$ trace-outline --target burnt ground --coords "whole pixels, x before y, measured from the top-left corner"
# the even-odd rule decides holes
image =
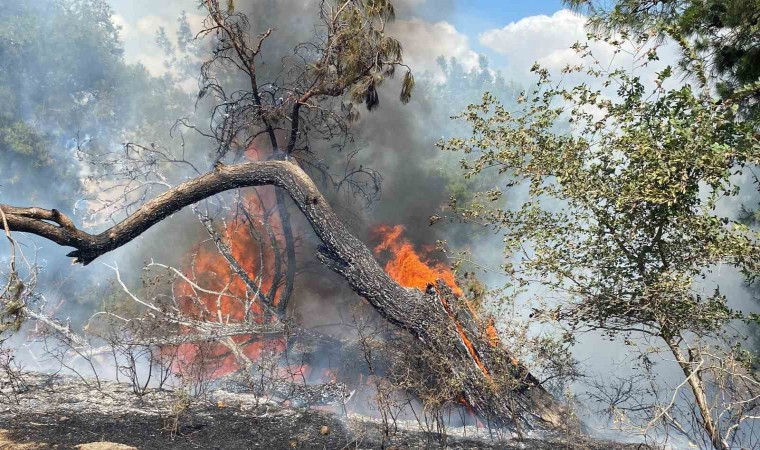
[[[166,391],[151,391],[141,397],[136,396],[129,385],[103,382],[99,390],[92,383],[73,378],[27,374],[23,391],[16,396],[0,396],[0,449],[74,449],[81,444],[105,441],[124,444],[140,449],[240,449],[419,449],[432,448],[471,449],[524,449],[529,450],[570,449],[637,449],[646,447],[591,440],[577,436],[558,436],[521,440],[502,440],[465,438],[461,436],[448,436],[444,446],[441,435],[408,429],[401,429],[385,439],[381,422],[351,416],[347,417],[325,411],[281,407],[273,404],[262,404],[261,400],[250,395],[217,392],[202,400],[194,400],[188,406],[178,394]],[[101,446],[102,450],[120,448],[112,446]],[[8,395],[7,386],[1,391]]]

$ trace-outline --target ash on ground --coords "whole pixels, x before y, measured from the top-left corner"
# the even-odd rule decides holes
[[[0,449],[69,449],[98,448],[102,449],[135,448],[142,450],[155,449],[268,449],[436,449],[440,448],[461,449],[644,449],[640,444],[622,444],[592,440],[578,436],[549,436],[520,439],[496,435],[482,428],[470,427],[451,428],[444,434],[423,431],[418,423],[398,422],[389,430],[381,421],[359,415],[315,409],[285,407],[251,394],[216,390],[203,397],[190,399],[181,393],[164,390],[147,390],[144,395],[137,396],[130,385],[111,382],[88,380],[65,376],[23,373],[23,383],[0,380]],[[112,443],[95,447],[81,446],[99,442]]]

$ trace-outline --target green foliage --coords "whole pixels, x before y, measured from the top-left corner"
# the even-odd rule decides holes
[[[458,121],[452,121],[451,117],[457,115],[469,104],[479,101],[484,91],[488,91],[500,101],[513,106],[520,92],[520,88],[513,83],[506,81],[500,72],[492,73],[487,59],[481,55],[478,67],[468,69],[455,58],[447,59],[441,56],[436,60],[443,74],[443,79],[438,79],[434,73],[425,73],[420,78],[417,90],[417,96],[435,106],[421,114],[414,114],[421,121],[417,128],[428,133],[427,138],[433,143],[442,137],[448,138],[467,133],[466,124]],[[451,196],[458,201],[466,201],[471,199],[472,193],[482,187],[484,180],[462,178],[458,169],[456,160],[445,155],[432,164],[437,170],[436,175],[446,179],[447,189]]]
[[[84,163],[113,157],[125,141],[159,142],[169,137],[169,128],[192,104],[188,96],[175,88],[171,79],[153,79],[142,66],[125,64],[117,27],[112,23],[110,7],[103,0],[42,0],[38,2],[5,2],[0,10],[0,149],[0,166],[4,171],[0,183],[0,198],[9,203],[18,202],[58,208],[70,215],[74,215],[74,202],[87,196],[86,187],[92,187],[92,177],[99,176],[98,167]],[[59,283],[71,276],[67,265],[50,264],[39,275],[37,286],[54,286],[70,307],[102,302],[102,290],[93,288],[96,279],[80,276],[75,283]],[[0,329],[14,329],[23,323],[23,300],[10,289],[0,304]],[[49,257],[50,246],[42,245],[34,257],[44,260]],[[10,286],[18,286],[12,273],[1,278]],[[7,256],[5,244],[0,244],[3,259]],[[87,219],[92,223],[99,218],[90,215]],[[22,270],[21,278],[30,275]],[[26,290],[35,288],[27,283]]]
[[[609,3],[592,0],[566,0],[566,3],[590,15],[592,24],[598,27],[619,31],[632,30],[638,32],[649,32],[673,38],[682,45],[684,52],[681,66],[690,71],[695,70],[691,65],[697,62],[697,56],[707,61],[718,84],[718,88],[723,96],[743,97],[749,105],[755,105],[760,98],[760,45],[760,2],[754,0],[617,0],[609,7]]]
[[[4,195],[9,196],[15,191],[24,191],[28,201],[33,201],[39,196],[59,196],[55,200],[58,204],[71,201],[70,193],[79,189],[78,167],[73,164],[73,148],[77,142],[88,142],[88,147],[97,152],[120,145],[125,128],[155,133],[161,126],[164,133],[179,114],[176,109],[179,98],[174,88],[159,80],[152,79],[142,67],[125,65],[117,27],[112,23],[110,7],[102,0],[47,0],[40,2],[11,2],[0,9],[0,134],[0,165],[9,169],[2,183]],[[40,177],[46,178],[56,189],[38,193]],[[135,114],[137,104],[141,105],[140,114]]]
[[[386,78],[394,76],[397,67],[402,64],[402,47],[398,40],[386,34],[385,29],[386,25],[395,20],[395,8],[390,0],[366,0],[353,2],[337,2],[330,11],[337,11],[325,22],[328,27],[328,33],[331,37],[331,46],[325,50],[325,57],[315,65],[314,70],[317,78],[324,77],[334,78],[333,85],[347,89],[351,100],[357,103],[364,103],[369,111],[379,105],[379,96],[377,90]],[[404,104],[409,102],[414,86],[414,78],[408,68],[401,86],[400,99]]]
[[[446,59],[442,56],[437,59],[438,66],[443,74],[443,80],[436,79],[435,74],[429,73],[422,75],[420,82],[420,94],[435,104],[434,116],[438,120],[442,120],[441,125],[433,128],[443,128],[451,137],[464,128],[456,122],[452,123],[449,119],[453,116],[459,114],[464,107],[476,101],[481,97],[483,92],[490,92],[502,102],[512,104],[522,90],[512,82],[507,82],[499,71],[492,72],[487,57],[480,55],[478,67],[468,69],[455,58]],[[457,132],[448,132],[453,126]]]
[[[444,149],[464,152],[462,163],[467,178],[502,176],[501,187],[479,194],[471,204],[455,209],[462,219],[487,224],[503,233],[506,262],[502,268],[513,276],[517,286],[542,283],[562,299],[554,310],[540,312],[576,327],[600,328],[613,333],[643,329],[655,336],[671,335],[686,331],[702,335],[717,332],[739,313],[729,310],[719,289],[704,295],[693,282],[726,263],[752,274],[758,272],[758,237],[744,225],[716,214],[717,200],[738,194],[733,176],[759,161],[760,144],[753,125],[739,119],[737,103],[712,97],[706,89],[686,85],[669,90],[662,87],[673,71],[660,72],[656,87],[648,89],[637,76],[618,70],[607,72],[596,67],[568,69],[568,73],[582,70],[605,85],[617,87],[617,98],[611,98],[585,84],[571,88],[554,85],[547,71],[535,66],[540,82],[535,90],[521,97],[519,111],[510,112],[488,93],[481,104],[469,106],[462,116],[472,126],[473,135],[466,139],[455,138],[441,144]],[[527,190],[527,198],[516,208],[499,208],[501,198],[518,185]],[[571,128],[566,134],[555,131],[564,125]]]
[[[451,207],[461,220],[488,227],[503,236],[505,262],[501,269],[512,278],[505,288],[512,300],[532,291],[532,319],[565,327],[564,344],[572,344],[579,332],[594,331],[621,341],[638,354],[648,395],[613,399],[609,409],[643,433],[656,426],[667,436],[671,429],[706,448],[728,449],[733,439],[752,441],[752,427],[742,425],[755,414],[742,408],[760,392],[754,359],[738,344],[737,322],[754,323],[757,316],[730,308],[718,271],[728,266],[738,269],[752,279],[760,272],[760,236],[745,224],[720,214],[722,202],[739,194],[741,178],[760,162],[760,136],[754,123],[741,111],[741,98],[714,96],[702,64],[692,64],[699,84],[667,83],[675,71],[667,66],[649,87],[635,71],[618,69],[596,60],[586,44],[573,46],[591,64],[565,67],[561,75],[583,73],[587,82],[570,88],[553,82],[549,72],[536,64],[533,68],[539,79],[535,89],[522,95],[514,112],[487,93],[480,104],[470,105],[461,116],[472,128],[472,136],[440,142],[442,149],[463,152],[461,163],[466,179],[486,179],[496,187],[479,193],[471,202],[452,202]],[[615,55],[633,44],[633,60],[645,65],[658,57],[643,33],[636,38],[607,36],[606,42],[617,47]],[[682,374],[680,385],[655,377],[653,355],[666,353]],[[658,398],[676,399],[685,385],[690,392],[682,401],[659,402]],[[605,382],[600,390],[620,388]]]
[[[25,298],[27,293],[23,282],[15,272],[11,272],[6,283],[5,290],[0,293],[0,335],[3,335],[6,331],[16,332],[20,329],[24,321]]]

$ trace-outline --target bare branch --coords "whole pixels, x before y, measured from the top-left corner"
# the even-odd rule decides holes
[[[10,230],[37,234],[61,245],[75,247],[70,255],[85,264],[106,253],[126,244],[159,222],[185,207],[221,192],[242,187],[272,184],[285,190],[305,216],[322,242],[318,259],[345,278],[354,291],[368,300],[378,312],[391,322],[407,330],[439,354],[449,355],[448,363],[452,374],[459,374],[462,378],[463,397],[482,415],[490,420],[507,424],[519,417],[528,426],[560,427],[568,424],[561,409],[534,377],[505,350],[488,339],[485,324],[467,312],[466,306],[442,283],[426,292],[402,287],[388,276],[374,258],[371,251],[342,224],[312,181],[297,165],[287,161],[267,161],[240,164],[232,166],[218,165],[214,171],[184,183],[147,202],[125,220],[100,234],[92,235],[73,227],[60,224],[60,216],[49,211],[0,205],[6,213]],[[529,421],[531,417],[539,420],[536,424]],[[59,220],[55,224],[48,222],[51,218]]]

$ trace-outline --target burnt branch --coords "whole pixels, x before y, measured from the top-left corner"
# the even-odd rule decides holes
[[[355,292],[366,298],[375,309],[390,322],[410,332],[433,352],[446,357],[451,376],[460,379],[463,399],[491,423],[531,427],[561,427],[566,420],[562,409],[529,372],[500,345],[495,345],[488,337],[485,324],[468,311],[464,301],[456,296],[445,285],[431,286],[426,292],[402,287],[388,276],[375,259],[371,251],[343,225],[311,179],[294,162],[276,161],[242,163],[231,166],[217,165],[214,171],[179,185],[147,202],[120,223],[99,234],[90,234],[75,227],[72,221],[56,211],[0,205],[6,217],[9,231],[32,233],[61,245],[76,248],[68,255],[87,265],[100,256],[128,243],[155,225],[183,208],[225,191],[245,187],[271,185],[284,189],[305,216],[322,243],[319,259],[344,278]]]

